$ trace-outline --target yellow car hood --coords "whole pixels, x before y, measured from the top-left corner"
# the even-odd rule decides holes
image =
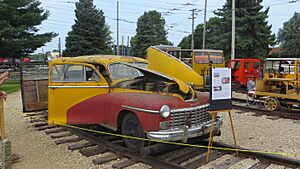
[[[143,73],[145,75],[149,77],[152,77],[158,80],[160,79],[166,81],[177,83],[179,87],[180,91],[182,91],[184,93],[188,93],[190,90],[189,86],[182,81],[178,79],[169,77],[158,72],[151,70],[139,67],[132,64],[124,63],[124,62],[122,63],[130,67],[133,67],[137,69]]]
[[[184,82],[188,84],[192,84],[196,87],[201,86],[203,86],[203,77],[201,76],[187,65],[175,57],[171,55],[166,52],[159,49],[155,47],[152,46],[148,48],[147,52],[148,68],[155,71],[160,72],[171,77],[179,79]]]

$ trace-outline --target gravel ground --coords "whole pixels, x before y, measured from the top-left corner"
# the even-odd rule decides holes
[[[296,158],[300,160],[300,125],[299,121],[286,119],[278,119],[276,120],[268,119],[268,116],[253,116],[252,113],[244,113],[240,114],[236,113],[232,113],[234,127],[236,132],[237,144],[242,147],[252,149],[259,150],[265,152],[276,152],[280,153],[295,154],[290,156],[292,158]],[[224,124],[221,130],[223,134],[219,137],[215,137],[217,142],[218,141],[230,144],[233,144],[232,133],[230,126],[229,116],[225,113],[218,114],[224,119]]]
[[[83,157],[78,151],[72,152],[67,149],[67,145],[55,145],[54,141],[43,132],[37,131],[31,126],[27,118],[22,117],[22,110],[21,105],[20,92],[16,92],[8,95],[8,98],[4,105],[5,109],[5,121],[7,137],[12,143],[13,152],[21,156],[21,160],[17,163],[13,164],[13,169],[33,169],[37,168],[50,169],[58,168],[71,169],[80,169],[111,168],[111,163],[99,166],[93,165],[91,158]],[[273,120],[269,119],[265,116],[254,116],[250,113],[242,113],[244,114],[233,113],[233,121],[236,133],[238,145],[242,147],[254,149],[269,152],[277,152],[293,154],[299,154],[290,157],[300,159],[300,121],[284,119]],[[229,123],[229,119],[227,113],[218,114],[224,118],[224,125],[222,129],[222,136],[214,138],[215,141],[219,141],[230,144],[233,144],[231,131]],[[255,163],[255,161],[247,160],[244,162],[240,162],[236,165],[231,167],[232,169],[237,168],[242,168],[249,165],[247,163]],[[132,168],[148,168],[146,165],[140,164],[135,164]],[[272,165],[271,168],[283,168],[280,166]],[[222,161],[228,157],[227,155],[218,161]],[[208,166],[212,167],[217,164],[213,163]]]
[[[12,152],[21,156],[21,160],[13,165],[13,169],[53,169],[57,168],[72,169],[83,169],[110,168],[109,166],[96,166],[92,164],[92,160],[83,156],[77,152],[72,152],[67,149],[66,145],[56,145],[53,140],[43,132],[37,131],[31,126],[27,118],[22,117],[22,110],[21,105],[20,92],[16,92],[8,95],[8,98],[4,105],[5,111],[5,121],[7,137],[12,143]]]

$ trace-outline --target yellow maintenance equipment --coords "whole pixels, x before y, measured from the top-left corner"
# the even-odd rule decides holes
[[[157,46],[151,46],[148,50],[147,57],[149,68],[167,74],[185,81],[187,83],[193,84],[195,89],[201,89],[209,87],[209,83],[210,67],[225,67],[224,57],[223,55],[223,51],[219,50],[201,49],[182,49],[178,47],[174,47],[165,45],[159,45]],[[195,75],[196,72],[199,76]]]
[[[289,108],[293,108],[300,109],[300,99],[299,82],[300,74],[299,65],[300,58],[267,58],[265,64],[264,76],[262,80],[257,80],[256,84],[256,88],[255,97],[262,100],[266,109],[272,111],[277,109],[282,106]]]

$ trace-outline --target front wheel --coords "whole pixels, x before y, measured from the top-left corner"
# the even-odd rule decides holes
[[[122,135],[130,136],[134,137],[145,138],[145,134],[141,126],[139,121],[135,115],[131,113],[127,114],[126,114],[122,122]],[[124,141],[127,147],[137,152],[141,150],[144,146],[145,145],[145,141],[143,140],[132,139],[128,138],[124,138]]]

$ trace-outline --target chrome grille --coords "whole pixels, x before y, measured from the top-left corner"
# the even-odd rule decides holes
[[[211,117],[208,111],[209,109],[209,104],[205,104],[200,106],[187,108],[179,109],[175,109],[171,110],[171,115],[170,128],[173,129],[182,128],[185,124],[186,126],[185,121],[188,116],[191,116],[191,127],[194,127],[199,126],[211,120]]]

